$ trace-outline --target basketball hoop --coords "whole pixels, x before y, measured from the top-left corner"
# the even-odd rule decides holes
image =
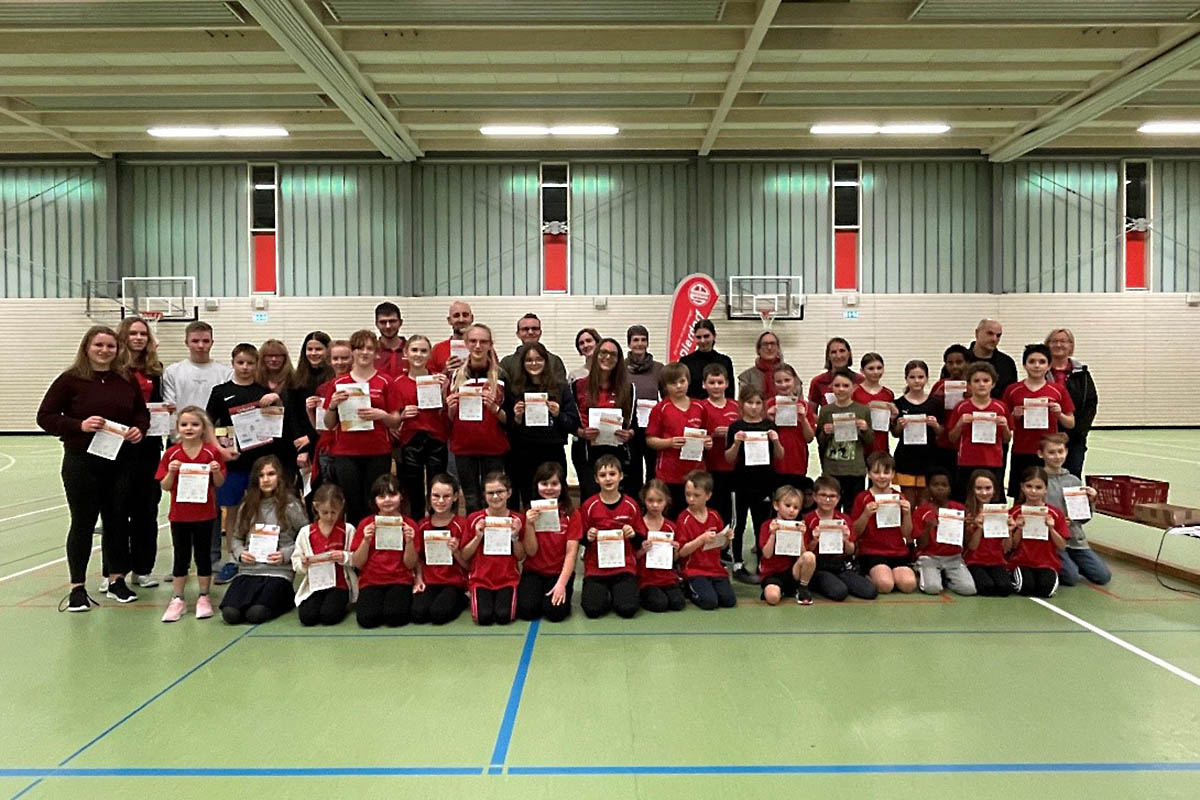
[[[157,323],[163,318],[164,312],[160,310],[146,310],[138,312],[137,316],[149,323]]]
[[[761,319],[764,330],[771,330],[775,319],[778,313],[777,300],[773,295],[768,297],[756,298],[755,307]]]

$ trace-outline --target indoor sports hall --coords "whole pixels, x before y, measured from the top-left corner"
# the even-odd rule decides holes
[[[1200,0],[659,0],[387,0],[0,0],[0,400],[0,798],[132,796],[587,798],[778,797],[1189,798],[1200,788],[1200,376]]]

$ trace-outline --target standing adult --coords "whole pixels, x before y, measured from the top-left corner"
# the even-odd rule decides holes
[[[991,364],[996,371],[998,378],[991,392],[993,398],[1002,399],[1005,390],[1019,379],[1017,368],[1014,359],[998,349],[1003,333],[1003,325],[998,321],[987,318],[980,320],[975,330],[975,339],[968,347],[971,362],[982,362]]]
[[[463,300],[456,300],[450,304],[446,319],[451,328],[451,336],[433,345],[427,367],[431,374],[451,374],[460,367],[467,349],[463,339],[466,329],[474,323],[474,316],[470,305]]]
[[[602,338],[594,351],[588,376],[574,382],[574,391],[581,425],[576,432],[577,441],[583,444],[583,467],[577,469],[581,498],[588,498],[600,491],[594,475],[596,461],[603,455],[613,455],[621,462],[623,476],[628,474],[630,461],[628,442],[634,437],[631,425],[633,402],[633,389],[626,373],[623,354],[618,342],[611,338]],[[591,425],[591,409],[613,409],[619,413],[621,425],[615,432],[616,444],[599,443],[600,429]],[[627,485],[622,491],[629,494]]]
[[[126,445],[140,443],[150,422],[142,390],[117,361],[119,346],[117,333],[107,326],[93,326],[83,336],[73,364],[52,383],[38,408],[37,423],[45,431],[59,437],[64,447],[61,475],[71,519],[65,547],[72,589],[64,602],[67,611],[86,612],[94,602],[83,588],[97,517],[103,522],[102,547],[109,568],[107,596],[124,604],[138,599],[126,584],[125,575],[129,570],[128,503],[134,469],[132,449]],[[114,461],[88,452],[94,436],[111,422],[126,426]]]
[[[302,484],[297,465],[298,451],[288,428],[286,406],[288,392],[291,388],[295,369],[290,357],[286,344],[280,340],[271,338],[263,342],[259,349],[259,359],[254,382],[280,397],[280,404],[285,405],[284,434],[276,443],[276,454],[280,459],[284,469],[284,478],[299,497]]]
[[[399,333],[403,323],[401,312],[397,305],[388,300],[377,305],[375,309],[375,325],[379,333],[377,349],[375,355],[375,370],[394,380],[407,372],[408,364],[405,352],[406,340]]]
[[[577,352],[584,360],[582,366],[575,368],[568,373],[568,381],[573,382],[589,374],[591,364],[590,360],[601,337],[599,333],[595,328],[588,327],[578,331],[575,338],[575,348]]]
[[[649,411],[661,400],[661,375],[664,365],[654,359],[648,349],[649,343],[648,329],[641,325],[633,325],[627,331],[628,352],[625,361],[626,371],[634,390],[635,413],[634,418],[634,435],[629,444],[631,461],[626,474],[627,483],[631,496],[638,497],[645,481],[655,478],[656,453],[645,444],[645,422],[648,422]],[[646,408],[645,412],[637,413],[638,407]]]
[[[329,359],[330,336],[322,331],[313,331],[307,334],[302,344],[300,356],[289,385],[284,393],[285,417],[285,440],[290,441],[296,452],[296,467],[302,474],[310,469],[315,460],[316,446],[319,435],[308,414],[309,409],[317,410],[323,401],[317,394],[317,388],[334,376]]]
[[[850,343],[842,337],[833,337],[827,341],[825,352],[825,370],[812,378],[809,385],[808,400],[811,406],[818,411],[822,407],[833,402],[833,394],[831,390],[831,384],[838,370],[847,370],[853,378],[854,385],[862,383],[863,377],[860,373],[854,372],[852,366],[853,357]]]
[[[774,372],[783,362],[779,337],[772,331],[768,330],[760,334],[755,344],[756,356],[755,364],[738,375],[738,393],[740,397],[742,387],[753,387],[767,397],[775,395],[774,380]]]
[[[516,333],[520,343],[515,351],[501,359],[500,368],[506,383],[510,385],[514,383],[517,376],[522,370],[520,355],[525,345],[539,342],[542,335],[542,329],[540,320],[536,314],[530,312],[521,317],[517,324]],[[567,383],[567,373],[561,358],[547,350],[548,361],[546,367],[559,383]]]
[[[1055,383],[1065,387],[1075,406],[1075,426],[1067,431],[1068,439],[1068,453],[1064,468],[1073,475],[1081,478],[1087,446],[1087,437],[1093,425],[1098,405],[1098,395],[1096,387],[1086,364],[1074,357],[1075,337],[1068,328],[1057,328],[1050,331],[1044,342],[1050,348],[1051,360],[1049,378]]]
[[[485,507],[484,480],[490,472],[503,471],[505,455],[510,447],[506,433],[507,413],[504,409],[505,386],[495,354],[491,329],[485,325],[475,323],[464,332],[468,350],[467,358],[454,375],[446,401],[450,425],[449,451],[453,454],[468,511],[473,512]]]
[[[730,399],[735,396],[733,363],[729,357],[715,350],[716,327],[710,319],[700,319],[693,325],[693,335],[696,345],[696,350],[682,357],[679,362],[687,367],[690,376],[689,381],[688,396],[694,399],[703,399],[707,397],[703,375],[704,369],[710,364],[718,364],[725,369],[727,383],[725,393]]]
[[[508,472],[514,484],[509,506],[519,511],[529,508],[530,501],[539,497],[533,482],[534,475],[543,463],[552,461],[560,465],[566,475],[566,460],[565,447],[568,439],[581,425],[572,386],[550,369],[550,355],[543,344],[534,340],[521,346],[516,354],[520,367],[511,380],[506,382],[505,402],[510,448],[508,456]],[[532,393],[544,393],[546,397],[547,424],[528,425],[526,397]]]

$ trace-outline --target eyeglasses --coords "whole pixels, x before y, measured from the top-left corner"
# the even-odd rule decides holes
[[[506,489],[504,490],[491,490],[484,492],[488,496],[500,496],[506,494],[508,490]]]
[[[597,356],[601,358],[607,358],[616,359],[618,355],[615,351],[602,349],[597,352]]]

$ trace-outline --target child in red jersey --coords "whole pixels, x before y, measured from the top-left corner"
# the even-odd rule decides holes
[[[170,497],[169,519],[174,553],[173,596],[162,618],[163,622],[176,622],[186,611],[184,592],[190,563],[194,552],[199,588],[196,610],[197,619],[210,618],[213,612],[208,594],[212,575],[212,564],[210,548],[213,525],[217,512],[214,488],[222,485],[225,477],[224,462],[215,446],[207,443],[212,435],[212,426],[205,412],[197,406],[187,406],[177,413],[178,442],[166,449],[154,476]],[[181,472],[194,474],[204,472],[207,476],[208,489],[203,502],[190,498],[180,501],[177,482]]]
[[[405,551],[404,562],[409,569],[415,571],[416,579],[413,590],[412,621],[419,624],[429,622],[437,626],[455,620],[466,606],[467,573],[458,558],[461,545],[466,534],[466,521],[454,513],[459,503],[460,490],[458,482],[449,474],[439,474],[430,480],[429,501],[429,515],[418,523],[414,548]]]
[[[813,591],[837,602],[844,601],[849,594],[864,599],[875,599],[878,593],[874,583],[854,568],[855,541],[850,517],[838,509],[841,498],[841,483],[832,476],[821,476],[814,481],[814,494],[817,508],[805,517],[805,548],[816,555],[816,570],[810,584]],[[827,524],[832,535],[827,537],[822,535],[822,522]],[[839,529],[841,533],[841,542],[836,535]]]
[[[403,496],[399,479],[388,473],[375,481],[371,491],[375,513],[361,521],[352,538],[352,564],[358,571],[359,591],[355,617],[361,627],[370,629],[384,624],[391,628],[410,623],[415,577],[412,568],[405,564],[405,555],[415,549],[416,523],[410,518],[402,515]]]
[[[899,413],[894,403],[895,397],[894,392],[881,384],[885,366],[882,356],[873,352],[863,355],[860,364],[864,380],[855,387],[852,397],[854,401],[868,407],[871,412],[871,426],[873,438],[866,448],[867,455],[873,452],[889,452],[889,432],[891,423]]]
[[[485,508],[471,514],[467,520],[467,537],[460,552],[460,559],[465,566],[469,566],[468,591],[473,618],[478,625],[507,625],[516,618],[516,591],[520,578],[520,563],[526,554],[519,535],[526,523],[521,513],[509,511],[508,502],[512,489],[510,480],[504,472],[492,472],[484,477],[483,488],[486,500]]]
[[[788,485],[799,488],[807,473],[809,461],[809,445],[815,437],[816,416],[812,406],[801,397],[801,383],[792,365],[784,363],[776,367],[773,376],[774,383],[773,394],[767,398],[766,417],[775,423],[784,454],[783,458],[775,461],[774,466],[779,486]],[[794,424],[790,414],[785,415],[784,424],[780,424],[779,403],[786,403],[788,398],[795,399],[796,410]]]
[[[966,396],[966,387],[963,375],[971,359],[971,353],[967,348],[959,344],[952,344],[944,351],[941,375],[930,391],[930,395],[938,402],[941,410],[938,415],[943,424],[936,437],[937,455],[940,463],[951,472],[953,486],[956,490],[964,483],[957,474],[957,447],[949,438],[948,423],[953,411]],[[956,499],[965,501],[966,497],[955,495]]]
[[[688,474],[685,481],[685,495],[687,507],[676,521],[677,538],[681,545],[677,555],[684,565],[684,572],[694,603],[703,610],[734,607],[738,603],[727,571],[720,558],[720,552],[728,541],[729,531],[719,514],[706,506],[712,494],[713,482],[711,474],[698,470]]]
[[[675,525],[664,517],[671,501],[665,483],[655,478],[646,482],[641,493],[641,499],[646,510],[643,518],[647,531],[647,538],[637,555],[641,607],[655,613],[682,610],[687,603],[674,564],[669,568],[649,567],[646,562],[652,546],[669,538],[672,551],[676,556],[680,546],[675,537]]]
[[[620,483],[623,476],[620,461],[611,454],[599,457],[595,465],[595,478],[600,489],[599,493],[584,501],[572,520],[580,535],[586,537],[584,556],[584,578],[581,595],[581,606],[586,616],[592,618],[605,616],[610,610],[625,618],[634,617],[640,605],[634,553],[646,535],[646,527],[638,505],[633,499],[620,493]]]
[[[667,396],[657,404],[651,412],[646,431],[646,445],[659,453],[655,475],[666,484],[670,493],[672,508],[683,508],[685,504],[683,485],[688,471],[703,466],[704,456],[696,461],[681,461],[681,451],[686,442],[685,428],[703,429],[703,410],[699,403],[689,398],[687,393],[690,375],[687,367],[677,362],[673,362],[663,367],[662,380]],[[705,442],[705,449],[711,448],[712,440],[709,436]]]
[[[1027,467],[1021,476],[1020,492],[1009,514],[1017,525],[1012,535],[1015,549],[1011,560],[1015,567],[1013,575],[1013,588],[1021,595],[1033,597],[1052,597],[1059,586],[1058,573],[1061,566],[1060,555],[1070,535],[1065,515],[1057,508],[1047,505],[1045,501],[1049,479],[1043,467]]]
[[[959,446],[957,459],[959,484],[955,496],[966,497],[965,479],[974,469],[984,468],[993,472],[999,486],[1004,486],[1004,459],[1003,444],[1012,438],[1012,427],[1007,404],[990,396],[998,374],[990,363],[976,362],[968,366],[964,373],[969,395],[954,410],[947,425],[949,440]]]
[[[857,557],[860,571],[871,579],[880,593],[885,594],[895,590],[908,594],[917,588],[917,578],[912,568],[908,548],[908,540],[912,537],[913,525],[911,504],[892,484],[895,472],[895,461],[888,453],[876,451],[867,458],[869,487],[856,497],[851,513],[857,541]]]
[[[976,587],[962,556],[966,530],[964,505],[950,499],[951,479],[948,471],[940,467],[932,467],[926,476],[928,499],[913,512],[913,530],[917,543],[917,568],[920,591],[929,594],[941,594],[944,574],[946,587],[956,594],[968,596],[976,595]]]
[[[1074,404],[1063,384],[1046,381],[1050,366],[1050,350],[1045,344],[1030,344],[1025,347],[1023,357],[1026,378],[1007,387],[1002,400],[1011,411],[1013,420],[1010,474],[1008,489],[1009,496],[1015,498],[1019,492],[1019,479],[1027,467],[1044,465],[1038,452],[1042,437],[1056,433],[1061,429],[1074,428]],[[1027,406],[1031,408],[1036,404],[1044,405],[1044,410],[1037,409],[1040,419],[1034,419],[1034,412],[1026,413]]]
[[[329,344],[329,357],[333,378],[317,386],[314,395],[306,399],[306,409],[310,423],[318,433],[314,456],[315,462],[312,466],[310,490],[317,488],[323,483],[332,480],[333,472],[333,458],[332,451],[337,433],[337,426],[330,428],[326,423],[326,410],[329,400],[333,393],[336,379],[348,374],[353,362],[353,353],[348,340],[335,340]]]
[[[708,397],[698,402],[702,408],[702,426],[716,445],[707,451],[705,458],[705,468],[713,478],[714,488],[710,505],[725,520],[733,521],[734,465],[725,458],[724,444],[728,428],[741,417],[740,405],[726,396],[727,379],[724,366],[720,364],[710,364],[702,370],[703,385]]]
[[[528,510],[522,539],[525,555],[517,591],[517,616],[525,621],[543,618],[551,622],[561,622],[570,615],[574,581],[574,572],[580,548],[579,530],[569,524],[571,515],[570,496],[565,492],[566,478],[562,465],[554,461],[541,464],[533,473],[532,485],[540,501],[554,500],[558,507],[542,509],[535,505]],[[545,519],[553,520],[552,524],[545,524]]]
[[[349,546],[355,532],[354,526],[344,521],[345,500],[342,490],[334,484],[326,484],[314,494],[313,505],[318,519],[300,530],[292,556],[292,568],[302,579],[295,598],[299,619],[304,626],[339,624],[345,617],[349,607],[357,598],[357,573],[345,568],[351,564],[352,554]]]
[[[430,343],[427,337],[418,334],[407,338],[406,351],[409,366],[406,373],[395,379],[396,401],[400,414],[399,443],[402,449],[396,468],[404,486],[404,497],[411,504],[409,515],[417,516],[428,492],[428,481],[435,475],[446,471],[448,460],[449,419],[446,412],[444,395],[448,380],[446,374],[431,373],[428,367]],[[418,383],[427,386],[436,386],[439,403],[435,408],[431,402],[420,403]]]
[[[799,556],[778,554],[777,550],[780,522],[797,522],[803,503],[803,493],[796,487],[785,485],[776,490],[773,499],[776,518],[764,523],[759,531],[759,540],[762,557],[759,565],[761,596],[769,605],[777,605],[786,596],[794,596],[800,605],[811,605],[813,601],[809,586],[817,564],[816,554],[803,548],[803,532],[801,532],[801,552]]]
[[[967,482],[968,492],[965,504],[966,532],[964,543],[964,561],[972,577],[978,595],[1006,597],[1012,593],[1012,577],[1008,568],[1008,555],[1013,547],[1012,533],[1017,525],[1012,517],[1005,516],[1002,528],[988,530],[984,517],[987,505],[999,506],[999,512],[1004,513],[1004,502],[994,475],[990,470],[979,469],[970,474]]]
[[[496,357],[491,330],[486,325],[474,324],[465,331],[464,338],[468,348],[468,358],[453,375],[446,400],[450,424],[449,450],[454,455],[457,473],[462,482],[467,510],[473,512],[486,507],[482,478],[494,471],[504,471],[504,455],[509,451],[510,445],[505,428],[509,420],[504,406],[507,389]]]

